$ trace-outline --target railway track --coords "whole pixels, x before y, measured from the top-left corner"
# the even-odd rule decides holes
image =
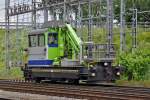
[[[0,89],[4,90],[17,92],[30,93],[46,95],[55,96],[65,97],[81,99],[96,100],[150,100],[150,89],[146,88],[139,88],[127,87],[109,86],[110,87],[102,86],[96,86],[78,85],[58,84],[43,83],[43,84],[38,83],[26,82],[2,81],[0,81]]]

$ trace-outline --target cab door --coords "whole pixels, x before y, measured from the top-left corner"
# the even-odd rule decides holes
[[[46,60],[46,52],[45,47],[46,49],[45,42],[45,38],[44,34],[35,34],[27,36],[29,37],[29,44],[28,53],[29,63],[27,64],[32,65],[41,65],[39,63],[44,60]]]
[[[59,57],[59,54],[58,49],[59,51],[58,47],[59,43],[58,45],[58,33],[54,32],[50,33],[48,33],[48,39],[47,44],[48,42],[47,46],[48,44],[48,59],[50,60],[54,60],[54,59]]]

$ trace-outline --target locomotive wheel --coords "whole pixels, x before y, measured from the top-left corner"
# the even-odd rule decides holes
[[[30,81],[30,79],[29,78],[25,78],[25,81]]]
[[[79,79],[75,79],[74,82],[74,84],[77,84],[75,85],[79,84]]]
[[[77,84],[75,85],[79,84],[79,79],[72,79],[68,80],[68,83],[73,84]]]
[[[39,78],[35,78],[35,82],[38,83],[42,82],[41,81],[41,78],[37,77]]]

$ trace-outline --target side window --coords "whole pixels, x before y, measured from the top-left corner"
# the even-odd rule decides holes
[[[51,45],[57,45],[58,43],[58,34],[56,33],[51,34],[53,33],[49,33],[48,38],[48,44]]]
[[[38,34],[38,46],[44,46],[45,44],[45,39],[44,34],[40,34],[39,36]]]
[[[38,40],[37,35],[29,35],[29,47],[36,47],[38,44],[37,38]]]

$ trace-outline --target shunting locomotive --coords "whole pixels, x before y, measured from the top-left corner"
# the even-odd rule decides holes
[[[39,82],[43,80],[60,81],[67,82],[79,83],[79,81],[88,83],[93,82],[91,83],[104,82],[110,82],[115,80],[117,75],[119,75],[119,71],[115,71],[117,69],[112,66],[113,60],[114,62],[115,54],[114,45],[112,44],[96,44],[92,41],[88,42],[83,42],[77,34],[75,30],[71,25],[66,23],[66,24],[58,22],[56,22],[57,24],[49,25],[41,29],[32,30],[28,35],[28,40],[29,44],[27,49],[25,50],[28,56],[27,61],[23,69],[24,73],[24,76],[26,80],[34,80],[37,82]]]

